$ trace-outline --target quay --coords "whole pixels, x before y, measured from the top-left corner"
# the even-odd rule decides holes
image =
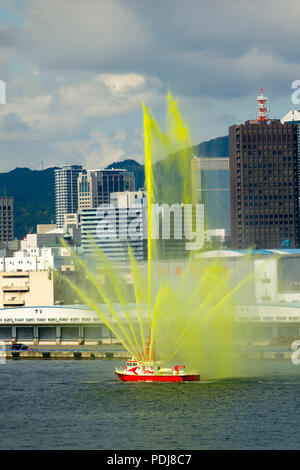
[[[111,345],[111,348],[105,347],[102,349],[53,349],[55,348],[41,349],[30,348],[27,350],[5,350],[4,355],[6,359],[45,360],[78,360],[117,359],[126,360],[131,358],[131,355],[126,351],[122,349],[111,349],[115,346]],[[288,350],[285,348],[271,350],[267,348],[252,350],[242,348],[238,351],[232,352],[232,359],[238,359],[247,361],[250,360],[291,360],[292,351]]]
[[[5,350],[5,359],[36,360],[86,360],[109,359],[126,359],[130,358],[129,353],[125,351],[113,350],[115,351],[91,349],[93,350],[70,350],[68,349],[64,350],[62,349],[58,350],[52,349],[47,350]]]

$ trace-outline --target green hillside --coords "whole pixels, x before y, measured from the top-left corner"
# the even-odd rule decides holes
[[[224,137],[219,137],[199,144],[193,147],[194,152],[197,156],[212,157],[229,157],[229,140],[228,136],[222,136]]]
[[[27,168],[17,168],[12,171],[7,173],[0,173],[0,195],[6,194],[14,197],[15,233],[15,237],[22,238],[31,230],[35,231],[37,223],[50,223],[55,220],[54,183],[54,168],[51,168],[39,171],[34,171]]]

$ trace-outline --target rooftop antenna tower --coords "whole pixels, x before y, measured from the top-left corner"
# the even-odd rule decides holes
[[[258,116],[257,121],[264,121],[268,120],[268,110],[266,106],[267,99],[264,95],[263,97],[263,88],[260,88],[261,94],[261,95],[257,97],[258,105]]]

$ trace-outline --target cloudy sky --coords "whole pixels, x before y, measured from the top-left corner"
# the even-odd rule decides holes
[[[65,163],[84,163],[88,168],[103,167],[112,162],[129,158],[143,162],[143,122],[142,103],[151,108],[154,115],[163,125],[167,90],[171,90],[190,129],[194,144],[226,134],[230,124],[255,117],[257,112],[256,98],[262,85],[269,100],[270,117],[279,118],[296,106],[291,102],[292,82],[300,79],[300,0],[209,0],[84,0],[0,0],[0,79],[6,83],[6,105],[0,105],[0,171],[6,171],[21,166],[38,169]]]

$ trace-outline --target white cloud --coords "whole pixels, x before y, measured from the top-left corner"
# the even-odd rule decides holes
[[[23,97],[14,102],[7,102],[4,109],[2,116],[13,113],[20,117],[21,121],[22,121],[30,126],[36,126],[40,127],[42,124],[42,122],[47,120],[47,109],[51,103],[52,97],[49,95],[43,95],[45,96],[27,97],[29,98]]]
[[[14,113],[33,130],[39,130],[49,134],[64,129],[69,132],[81,126],[91,118],[117,117],[132,112],[141,112],[143,101],[154,103],[159,101],[160,94],[156,88],[157,83],[134,74],[130,75],[123,74],[110,76],[96,74],[92,74],[87,78],[72,84],[59,81],[52,83],[51,94],[40,94],[46,86],[34,80],[41,80],[40,74],[36,74],[29,83],[22,78],[16,77],[10,84],[12,93],[7,105],[3,108],[2,117]]]
[[[110,90],[113,94],[126,93],[132,90],[140,87],[145,84],[145,79],[143,76],[135,74],[102,74],[98,76],[98,80],[103,82]]]
[[[58,95],[62,106],[66,109],[79,110],[83,117],[110,116],[124,114],[141,108],[142,102],[149,99],[152,101],[158,97],[158,92],[155,87],[157,83],[147,79],[143,76],[131,74],[125,74],[103,75],[99,75],[94,75],[87,80],[76,84],[62,86],[59,90]]]
[[[114,137],[114,139],[117,141],[125,141],[127,137],[127,133],[123,130],[118,130]]]
[[[85,161],[87,168],[92,168],[97,169],[103,168],[113,162],[122,160],[125,156],[126,152],[118,140],[118,142],[114,139],[110,139],[107,135],[101,132],[92,131],[89,135],[88,139],[83,140],[75,139],[70,142],[58,142],[54,145],[64,156],[65,154],[66,161],[70,161],[79,162],[83,160]]]

